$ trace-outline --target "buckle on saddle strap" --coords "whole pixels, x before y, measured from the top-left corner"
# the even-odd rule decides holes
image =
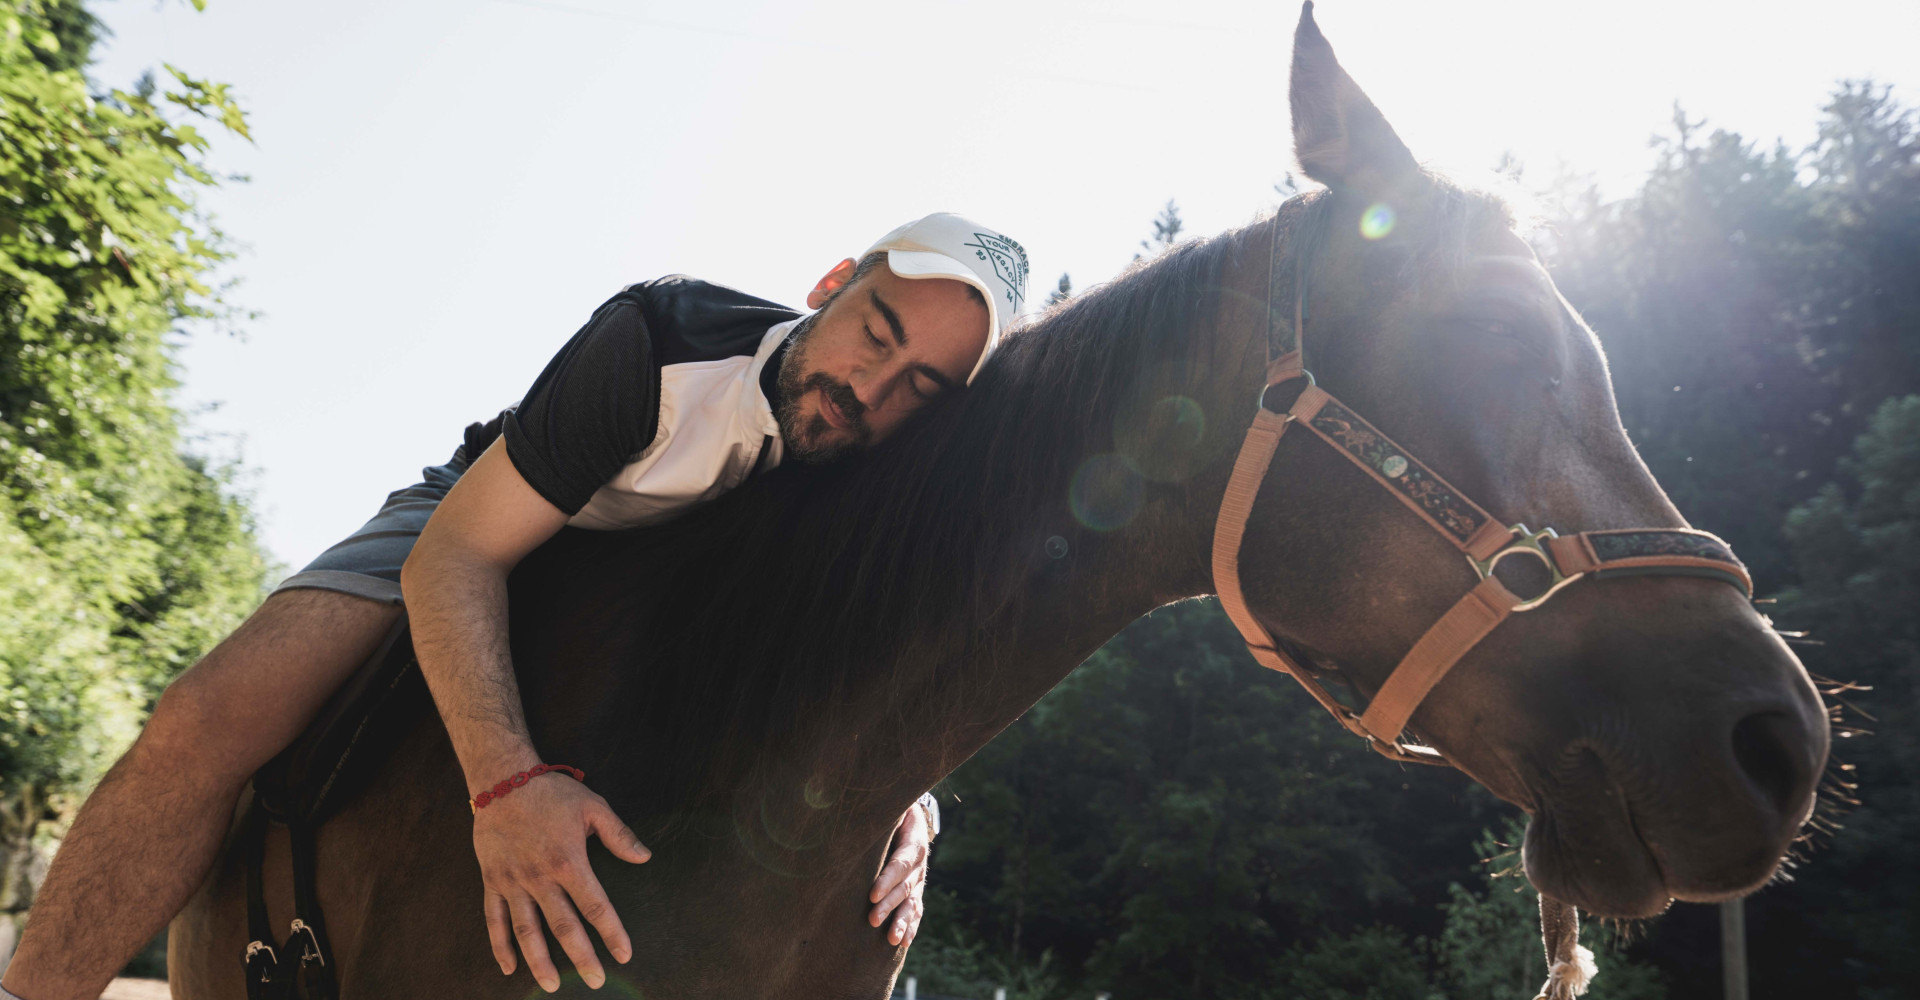
[[[291,923],[287,944],[291,946],[295,939],[304,934],[306,939],[301,949],[300,960],[303,966],[311,962],[315,962],[324,967],[326,963],[317,935],[313,927],[300,918],[294,918]]]
[[[277,954],[271,945],[261,940],[253,940],[247,944],[243,958],[243,964],[251,970],[258,955],[265,952],[265,960],[260,969],[260,982],[273,982],[273,972],[278,968]]]

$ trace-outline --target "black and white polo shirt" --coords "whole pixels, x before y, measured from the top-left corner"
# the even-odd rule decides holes
[[[522,477],[579,528],[612,529],[659,523],[741,484],[756,468],[769,469],[781,461],[783,445],[774,411],[777,373],[788,335],[802,316],[795,310],[722,286],[677,274],[628,287],[597,309],[586,325],[559,351],[501,427],[508,456]]]

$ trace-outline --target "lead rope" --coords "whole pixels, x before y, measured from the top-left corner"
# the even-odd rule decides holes
[[[1579,921],[1577,910],[1573,905],[1541,894],[1539,898],[1541,933],[1550,975],[1535,1000],[1571,1000],[1584,994],[1598,970],[1591,951],[1578,943]]]

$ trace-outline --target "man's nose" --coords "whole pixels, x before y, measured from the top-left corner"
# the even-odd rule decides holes
[[[855,396],[867,410],[877,410],[885,403],[892,380],[885,377],[885,373],[863,368],[855,371],[849,381],[849,385]]]

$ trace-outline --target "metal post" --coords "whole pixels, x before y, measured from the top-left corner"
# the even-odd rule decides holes
[[[994,994],[994,1000],[1006,1000],[1006,989],[1003,987],[996,987]]]
[[[1721,939],[1724,988],[1724,1000],[1749,1000],[1743,899],[1736,898],[1721,902],[1720,907]]]
[[[917,978],[910,975],[906,977],[905,988],[905,1000],[917,1000]]]

